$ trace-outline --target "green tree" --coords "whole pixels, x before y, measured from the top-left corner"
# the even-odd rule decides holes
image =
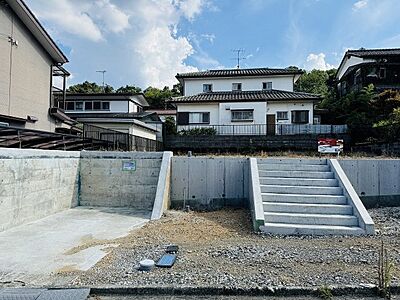
[[[135,94],[143,92],[141,91],[143,90],[139,87],[134,86],[130,85],[124,85],[126,86],[122,86],[116,90],[116,93],[130,93]]]
[[[175,135],[177,133],[176,128],[176,123],[174,118],[172,117],[166,117],[165,122],[166,134],[169,135]]]
[[[84,81],[83,83],[77,84],[70,86],[67,90],[67,92],[72,93],[79,93],[88,94],[99,93],[103,93],[103,87],[93,82]],[[113,93],[114,91],[113,87],[109,85],[106,85],[104,91],[106,93]]]
[[[166,86],[162,89],[160,89],[152,87],[148,87],[144,92],[146,98],[152,108],[159,108],[163,109],[167,107],[166,102],[165,100],[169,99],[173,97],[181,95],[180,94],[179,90],[173,89],[172,90],[168,87]]]
[[[328,85],[329,75],[327,71],[317,70],[313,70],[309,72],[305,71],[305,73],[296,81],[294,89],[298,92],[304,92],[318,94],[324,97],[328,94]]]

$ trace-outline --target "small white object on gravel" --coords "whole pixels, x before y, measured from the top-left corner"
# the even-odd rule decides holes
[[[155,264],[156,263],[152,260],[148,259],[145,259],[139,262],[139,264],[140,267],[139,268],[140,271],[150,271],[154,268]]]

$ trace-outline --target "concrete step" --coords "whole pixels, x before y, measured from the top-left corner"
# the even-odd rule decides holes
[[[265,225],[260,227],[260,230],[265,233],[273,234],[294,235],[364,235],[365,231],[359,227],[353,226],[341,226],[319,225],[290,224],[278,223],[265,223]]]
[[[313,195],[291,194],[267,193],[262,193],[262,200],[265,202],[291,203],[299,203],[322,204],[334,204],[339,205],[346,204],[347,200],[345,196],[341,195]]]
[[[346,226],[358,226],[358,221],[357,217],[350,215],[343,215],[331,214],[333,215],[325,214],[310,214],[290,213],[264,212],[264,219],[266,223],[275,223],[298,224],[323,225]]]
[[[263,202],[263,207],[265,212],[285,212],[294,213],[317,214],[335,214],[348,215],[352,215],[353,211],[352,206],[348,205],[324,204],[319,204],[297,203],[285,203],[267,202]]]
[[[272,164],[258,164],[258,170],[273,171],[313,171],[326,172],[330,171],[330,167],[327,165],[318,165],[298,164],[274,164],[270,163]]]
[[[324,159],[313,159],[293,158],[258,158],[256,163],[263,164],[297,164],[318,165],[326,165],[328,160]]]
[[[301,186],[281,185],[260,185],[261,191],[263,193],[278,193],[291,194],[320,195],[342,195],[343,192],[341,187],[325,187],[305,186]]]
[[[273,177],[260,177],[260,184],[267,185],[281,185],[302,186],[318,186],[333,187],[338,186],[338,182],[337,179],[325,179],[295,178]]]
[[[334,178],[334,176],[333,172],[325,172],[303,171],[266,171],[260,170],[259,172],[259,176],[262,177],[269,177],[290,178],[309,178],[326,179],[330,179]]]

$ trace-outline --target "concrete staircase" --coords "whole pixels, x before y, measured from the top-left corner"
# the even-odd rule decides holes
[[[360,227],[358,218],[353,212],[353,206],[349,204],[348,200],[326,159],[257,159],[259,179],[264,217],[264,226],[260,227],[261,231],[273,234],[284,234],[291,235],[295,234],[312,235],[360,235],[365,234],[364,229]]]

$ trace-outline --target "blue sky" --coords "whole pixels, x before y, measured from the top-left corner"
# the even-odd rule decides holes
[[[69,85],[87,80],[101,83],[101,76],[96,70],[107,70],[106,82],[116,87],[128,84],[133,84],[144,88],[150,85],[158,87],[175,84],[175,73],[180,72],[218,68],[233,68],[236,64],[232,50],[240,48],[245,50],[240,67],[285,67],[292,65],[307,69],[325,69],[337,67],[346,49],[400,47],[400,27],[398,20],[400,1],[396,0],[130,0],[26,0],[28,4],[52,36],[65,52],[71,62],[65,66],[72,74]]]

